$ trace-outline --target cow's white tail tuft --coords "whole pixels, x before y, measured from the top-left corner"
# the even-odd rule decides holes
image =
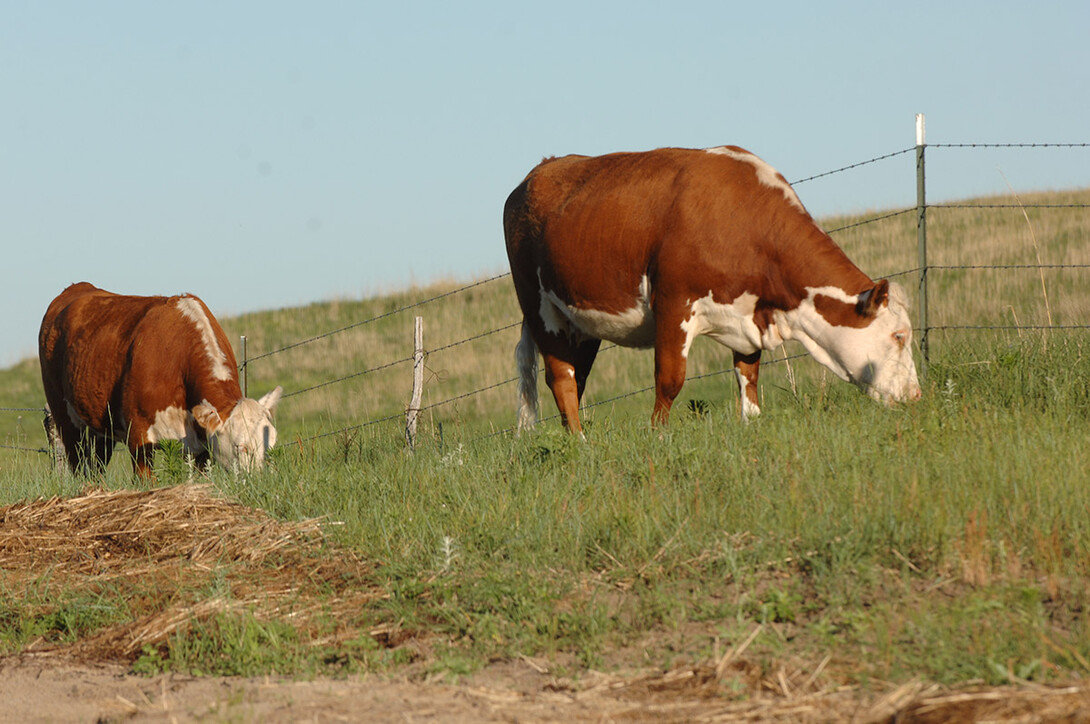
[[[518,392],[519,399],[518,408],[518,431],[533,429],[536,424],[538,416],[538,395],[537,376],[538,372],[537,353],[537,348],[531,336],[528,324],[524,319],[522,324],[521,338],[516,348],[515,355],[519,375]]]
[[[58,474],[65,475],[71,473],[68,463],[66,450],[50,408],[47,403],[44,408],[44,417],[43,424],[46,432],[47,438],[54,461],[55,468]]]

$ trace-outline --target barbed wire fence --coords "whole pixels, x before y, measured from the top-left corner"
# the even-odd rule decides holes
[[[1090,143],[976,143],[926,144],[918,131],[917,145],[793,181],[793,187],[916,152],[920,192],[915,206],[882,213],[826,230],[831,235],[915,213],[919,233],[925,236],[927,211],[1020,209],[1090,209],[1090,204],[1018,203],[927,203],[922,188],[924,149],[1087,149]],[[978,330],[1087,330],[1090,324],[1000,324],[932,325],[927,316],[927,280],[930,273],[955,271],[1088,270],[1090,264],[930,264],[925,253],[925,242],[921,242],[919,264],[914,268],[890,271],[881,277],[891,279],[916,276],[919,284],[920,316],[917,329],[926,366],[928,353],[928,335],[932,332],[950,332]],[[510,272],[490,276],[349,324],[296,341],[257,355],[241,358],[240,371],[243,380],[254,364],[344,333],[419,309],[427,305],[452,298],[482,286],[509,279]],[[414,362],[414,355],[407,355],[300,388],[284,391],[285,400]],[[499,327],[483,330],[467,337],[424,350],[424,359],[510,331],[521,325],[521,315],[517,307],[512,310],[512,321]],[[436,411],[482,394],[516,383],[519,378],[512,376],[417,407],[417,414]],[[347,434],[386,423],[399,423],[406,418],[406,410],[400,410],[297,440],[304,443]],[[587,409],[602,406],[654,390],[653,384],[586,404]],[[733,373],[733,366],[691,375],[686,382]],[[43,407],[0,407],[0,414],[44,412]],[[49,454],[46,448],[12,444],[0,444],[0,448]],[[787,363],[806,354],[762,359],[762,366]],[[491,431],[482,437],[508,434],[514,430],[513,426]],[[559,418],[559,413],[543,418],[543,422]],[[602,353],[616,346],[604,345]]]
[[[37,413],[42,415],[44,420],[45,407],[43,403],[43,407],[0,407],[0,414],[18,413],[18,419],[16,423],[16,427],[19,432],[14,441],[10,439],[0,443],[0,449],[13,450],[23,452],[32,452],[49,454],[51,451],[44,447],[30,447],[24,444],[13,444],[21,438],[26,439],[25,431],[22,431],[22,423],[23,413]]]
[[[1090,265],[1072,264],[937,265],[928,263],[924,257],[922,264],[914,268],[891,272],[882,276],[890,279],[943,271],[988,269],[995,270],[1088,269]],[[931,325],[925,321],[917,331],[925,337],[930,331],[1038,329],[1048,328],[1062,330],[1090,329],[1090,325],[1067,324],[1063,325]],[[1089,208],[1088,204],[1040,204],[960,203],[924,204],[924,209],[1044,209]],[[917,151],[919,147],[913,146],[790,182],[795,186],[891,159]],[[456,295],[483,284],[507,279],[511,274],[503,273],[444,293],[330,333],[335,333],[391,315],[401,313],[436,300]],[[517,383],[518,377],[511,377],[419,407],[418,412],[432,411],[495,389]],[[1090,144],[1005,143],[1001,144],[934,144],[931,148],[1088,148]],[[830,235],[906,215],[919,212],[919,205],[886,212],[826,230]],[[429,355],[470,343],[520,326],[519,320],[506,325],[428,350]],[[307,440],[338,435],[348,431],[384,423],[399,422],[405,415],[400,411],[344,428],[319,434]],[[587,408],[602,406],[654,390],[653,384],[586,404]],[[331,384],[369,372],[411,362],[413,357],[407,357],[322,384]],[[689,376],[687,382],[734,372],[730,366],[718,370]],[[807,356],[802,354],[763,360],[762,366],[779,364]],[[507,427],[488,433],[485,437],[510,433],[514,427]],[[559,418],[559,413],[543,418],[543,422]],[[300,394],[318,386],[314,386],[289,394]],[[602,353],[614,346],[604,345]]]

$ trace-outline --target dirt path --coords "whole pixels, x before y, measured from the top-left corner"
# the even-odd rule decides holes
[[[693,705],[706,710],[708,702],[696,700],[687,705],[677,699],[669,705],[599,695],[592,687],[581,693],[555,686],[527,665],[523,671],[495,670],[479,678],[503,680],[517,688],[500,688],[475,682],[458,685],[394,680],[368,676],[300,681],[272,677],[252,679],[169,675],[142,677],[127,674],[123,667],[112,665],[90,666],[67,663],[50,658],[22,657],[0,661],[0,720],[26,722],[291,722],[512,722],[682,721],[697,713]]]
[[[95,722],[99,721],[162,722],[226,721],[237,722],[336,722],[340,721],[407,722],[418,721],[441,722],[555,721],[594,721],[602,713],[561,694],[530,696],[478,687],[382,680],[376,677],[355,677],[339,680],[292,681],[280,678],[201,678],[173,675],[142,677],[128,675],[120,665],[83,666],[29,657],[0,662],[0,720],[27,722]]]
[[[396,680],[369,676],[301,681],[272,677],[250,679],[169,675],[138,678],[116,665],[76,665],[52,657],[20,656],[0,660],[0,720],[16,722],[315,722],[434,722],[456,724],[475,722],[899,722],[1090,722],[1090,687],[1085,682],[1062,687],[1023,686],[946,691],[914,682],[876,695],[847,689],[800,697],[752,694],[734,700],[710,692],[700,670],[684,670],[664,675],[624,679],[591,675],[577,689],[538,672],[530,661],[498,665],[460,685]]]

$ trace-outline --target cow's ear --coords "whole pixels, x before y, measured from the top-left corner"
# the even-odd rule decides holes
[[[208,434],[214,433],[223,423],[222,419],[216,409],[206,401],[202,401],[192,409],[192,413],[195,420]]]
[[[882,279],[872,288],[862,293],[859,297],[859,301],[857,307],[859,314],[864,317],[873,317],[883,305],[888,304],[889,296],[889,283],[887,279]]]
[[[282,395],[282,386],[277,386],[277,387],[260,398],[259,402],[271,415],[274,411]]]

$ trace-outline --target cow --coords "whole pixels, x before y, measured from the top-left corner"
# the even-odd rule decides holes
[[[207,461],[209,456],[227,469],[249,471],[261,467],[277,436],[272,416],[283,389],[278,386],[259,400],[242,397],[236,360],[226,335],[206,305],[197,296],[133,296],[114,294],[84,282],[69,286],[51,302],[43,318],[39,335],[39,358],[47,407],[46,428],[62,447],[59,456],[71,471],[86,474],[106,468],[117,442],[126,442],[137,476],[151,478],[154,448],[161,440],[181,440],[186,453]]]
[[[567,430],[583,435],[578,408],[602,339],[625,347],[655,348],[655,399],[651,422],[664,424],[685,380],[687,355],[696,336],[707,335],[732,350],[743,421],[760,414],[757,383],[761,352],[796,339],[817,361],[876,400],[892,403],[921,397],[912,354],[912,329],[905,290],[887,280],[873,281],[857,267],[811,217],[785,178],[755,154],[734,145],[707,149],[662,148],[655,151],[547,158],[534,168],[506,199],[503,222],[512,278],[523,318],[516,358],[519,371],[519,430],[533,427],[537,419],[537,350],[543,355],[546,379]]]

